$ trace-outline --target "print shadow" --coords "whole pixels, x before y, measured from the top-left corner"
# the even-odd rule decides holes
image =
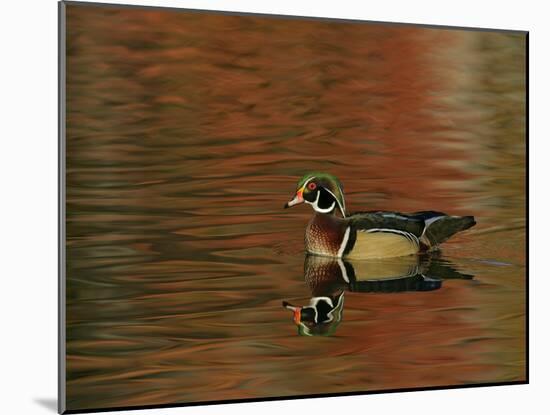
[[[58,406],[57,399],[53,398],[35,398],[34,401],[38,404],[50,411],[56,413],[57,413],[58,409]]]

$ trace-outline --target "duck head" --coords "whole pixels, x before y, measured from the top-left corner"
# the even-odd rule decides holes
[[[334,296],[311,297],[309,306],[295,306],[285,301],[282,304],[284,308],[293,312],[293,320],[297,327],[299,335],[306,336],[328,336],[333,335],[342,319],[342,315],[344,299],[344,291]]]
[[[298,183],[296,193],[293,199],[285,204],[285,209],[303,203],[310,204],[316,212],[330,214],[339,211],[344,218],[346,216],[343,189],[342,185],[336,177],[327,173],[308,173],[302,177]]]

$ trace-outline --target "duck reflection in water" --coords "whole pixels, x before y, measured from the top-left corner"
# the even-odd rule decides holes
[[[306,336],[330,336],[335,332],[343,317],[344,297],[345,291],[364,293],[388,293],[432,291],[440,289],[445,279],[472,279],[474,276],[458,272],[450,262],[433,255],[412,256],[374,260],[348,261],[340,259],[313,255],[306,255],[304,265],[305,281],[309,288],[312,296],[308,305],[300,307],[283,300],[283,307],[293,312],[293,321],[297,325],[299,334]]]

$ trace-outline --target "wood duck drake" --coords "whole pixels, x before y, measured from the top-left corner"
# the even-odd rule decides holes
[[[403,256],[430,251],[456,233],[472,227],[476,223],[473,216],[451,216],[441,212],[427,211],[408,213],[385,211],[368,211],[347,215],[342,185],[335,176],[325,173],[310,173],[303,176],[299,182],[294,198],[285,204],[285,209],[305,202],[313,207],[315,213],[306,228],[305,241],[306,251],[313,254],[339,258],[358,259],[381,258]]]

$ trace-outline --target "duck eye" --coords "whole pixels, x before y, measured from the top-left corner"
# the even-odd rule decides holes
[[[309,190],[315,190],[317,187],[316,183],[312,182],[310,182],[307,187],[308,187]]]

